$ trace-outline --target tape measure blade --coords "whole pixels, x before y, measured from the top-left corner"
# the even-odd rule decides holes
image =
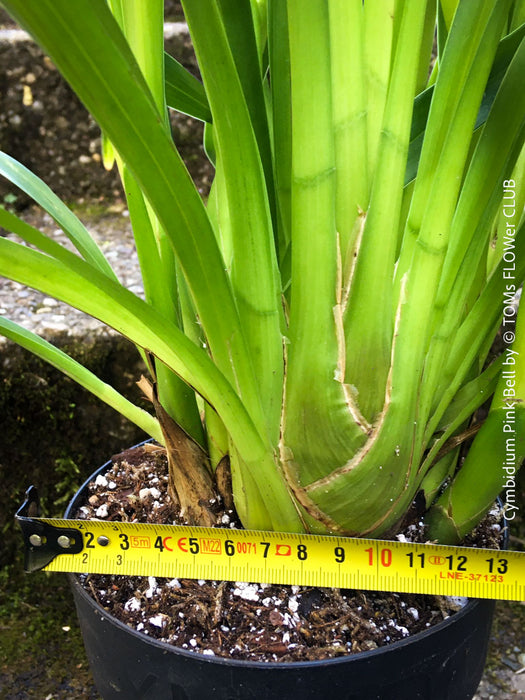
[[[53,519],[41,519],[57,528],[78,529],[83,543],[81,551],[59,553],[45,568],[50,571],[154,576],[216,580],[227,580],[369,590],[379,590],[513,600],[523,600],[525,588],[525,553],[495,550],[325,536],[133,523]]]

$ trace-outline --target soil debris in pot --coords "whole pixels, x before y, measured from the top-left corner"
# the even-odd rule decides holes
[[[415,634],[446,618],[465,604],[465,599],[453,599],[422,595],[264,584],[252,582],[234,582],[105,575],[80,576],[82,584],[95,600],[113,616],[142,633],[178,647],[208,655],[255,661],[300,661],[324,659],[373,649]],[[114,457],[112,467],[89,484],[87,501],[79,510],[77,518],[165,524],[182,524],[167,494],[167,460],[163,450],[151,444],[124,452]],[[237,515],[218,500],[212,504],[218,527],[240,527]],[[500,529],[495,513],[484,528],[492,538],[490,547],[495,545]],[[400,539],[421,537],[421,528],[412,524]]]

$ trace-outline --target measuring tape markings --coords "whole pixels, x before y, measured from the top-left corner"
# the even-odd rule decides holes
[[[44,567],[49,571],[158,576],[168,578],[189,578],[209,580],[248,580],[254,582],[433,594],[468,597],[519,600],[525,600],[525,553],[498,550],[299,534],[89,520],[72,520],[25,518],[30,521],[45,523],[53,528],[75,530],[82,541],[81,549],[72,553],[65,549]]]

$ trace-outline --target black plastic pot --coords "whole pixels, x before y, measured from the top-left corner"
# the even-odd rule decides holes
[[[69,575],[86,650],[96,685],[104,700],[272,700],[285,700],[289,698],[343,700],[470,700],[475,693],[483,672],[494,607],[494,601],[472,600],[460,611],[430,629],[382,648],[341,658],[315,662],[274,663],[250,662],[205,656],[159,642],[133,630],[111,616],[88,595],[75,576]],[[78,506],[82,504],[87,483],[97,475],[107,470],[111,463],[107,463],[96,472],[79,491],[68,507],[65,517],[71,517]]]

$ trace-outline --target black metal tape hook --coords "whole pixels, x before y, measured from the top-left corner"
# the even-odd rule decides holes
[[[24,502],[15,514],[15,520],[21,528],[24,539],[24,570],[30,573],[44,568],[59,554],[77,554],[83,550],[83,539],[81,533],[74,528],[56,527],[40,519],[40,505],[38,491],[35,486],[30,486],[26,492]]]

